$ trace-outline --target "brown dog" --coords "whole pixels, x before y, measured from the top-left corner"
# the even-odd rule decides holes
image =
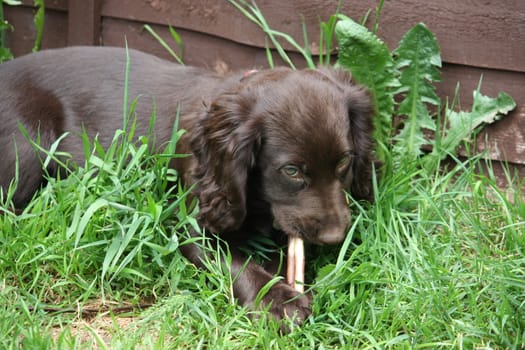
[[[194,156],[172,162],[186,185],[197,184],[194,194],[200,201],[200,225],[224,238],[245,237],[261,231],[271,231],[280,236],[297,236],[316,244],[331,244],[343,241],[350,224],[350,215],[344,191],[358,199],[371,197],[372,143],[371,107],[368,95],[363,89],[352,84],[350,75],[345,71],[328,68],[298,71],[282,68],[259,71],[246,76],[235,74],[224,77],[202,69],[182,66],[130,49],[129,98],[141,96],[136,109],[138,121],[136,135],[146,135],[154,105],[157,115],[155,129],[157,144],[161,145],[169,141],[180,105],[180,127],[188,131],[177,146],[178,153],[190,153]],[[15,175],[15,165],[18,153],[19,181],[14,200],[15,206],[23,206],[41,186],[43,170],[34,149],[20,132],[18,123],[22,124],[33,139],[39,137],[42,147],[47,148],[65,132],[71,133],[59,143],[59,150],[70,153],[75,161],[83,161],[83,145],[77,136],[84,129],[107,147],[116,129],[122,127],[122,107],[126,59],[126,50],[118,48],[77,47],[44,51],[0,64],[0,187],[5,192]],[[273,276],[253,261],[249,262],[231,246],[233,259],[230,270],[234,283],[234,294],[242,304],[253,308],[256,294]],[[262,301],[278,319],[295,313],[300,321],[310,314],[309,299],[283,282],[273,285]],[[203,253],[196,244],[183,247],[185,257],[200,266]],[[52,175],[59,170],[57,164],[50,164],[47,170]]]

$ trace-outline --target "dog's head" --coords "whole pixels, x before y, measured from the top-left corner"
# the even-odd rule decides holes
[[[318,70],[293,71],[288,69],[277,69],[259,72],[243,80],[236,91],[220,95],[211,105],[192,134],[192,147],[197,163],[195,173],[202,220],[208,229],[218,232],[237,230],[246,218],[248,185],[250,176],[257,176],[259,199],[269,204],[275,226],[289,235],[299,236],[314,243],[325,244],[341,242],[349,228],[350,216],[345,191],[357,199],[371,198],[372,142],[371,102],[367,92],[353,84],[347,71],[323,68]]]

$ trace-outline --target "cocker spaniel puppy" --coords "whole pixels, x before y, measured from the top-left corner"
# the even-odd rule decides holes
[[[175,119],[180,109],[180,128],[187,130],[177,146],[178,153],[189,153],[190,157],[173,159],[171,166],[178,170],[185,185],[196,184],[193,194],[200,202],[199,222],[206,230],[232,243],[260,232],[271,232],[275,237],[299,238],[315,244],[334,244],[343,240],[351,224],[346,192],[357,199],[369,199],[372,194],[372,130],[370,98],[365,90],[352,83],[350,74],[340,69],[326,68],[297,71],[281,68],[220,76],[207,70],[179,65],[130,49],[129,98],[141,97],[136,109],[137,121],[136,135],[146,135],[154,105],[156,109],[155,137],[157,145],[164,145],[170,139]],[[127,52],[120,48],[96,47],[73,47],[45,51],[28,55],[0,65],[0,184],[4,194],[15,175],[16,161],[19,167],[19,182],[13,201],[17,208],[27,203],[43,182],[43,170],[37,153],[20,131],[18,122],[45,148],[49,148],[64,132],[71,133],[59,143],[59,151],[70,153],[74,161],[83,162],[83,146],[78,136],[83,130],[106,146],[111,142],[115,130],[122,127],[122,103]],[[273,276],[252,260],[248,261],[231,243],[232,260],[230,268],[235,296],[241,304],[253,308],[257,293]],[[294,314],[298,323],[310,314],[310,299],[283,281],[272,286],[261,302],[278,319]],[[202,267],[203,252],[197,244],[182,246],[183,254],[193,263]],[[46,171],[50,174],[58,173],[58,164],[50,163]]]

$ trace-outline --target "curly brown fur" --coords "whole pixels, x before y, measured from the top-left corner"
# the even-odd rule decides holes
[[[350,224],[350,215],[345,192],[359,199],[372,197],[372,143],[371,103],[367,92],[354,84],[346,71],[330,68],[296,71],[285,68],[259,71],[244,77],[242,73],[221,76],[205,70],[181,66],[132,50],[130,50],[129,98],[141,96],[135,110],[138,117],[136,135],[147,135],[150,115],[156,105],[155,135],[159,146],[169,141],[176,116],[180,107],[180,127],[187,130],[176,149],[181,153],[192,153],[191,157],[174,159],[171,164],[179,171],[186,186],[196,184],[193,194],[200,202],[199,222],[206,230],[229,241],[232,252],[230,272],[234,282],[234,293],[242,305],[254,308],[257,293],[273,276],[251,260],[247,264],[245,259],[235,248],[236,242],[260,232],[271,232],[277,237],[296,236],[317,244],[331,244],[343,241]],[[23,206],[41,186],[43,171],[35,151],[19,131],[18,123],[22,124],[33,138],[39,135],[42,146],[48,147],[67,131],[71,134],[61,141],[58,151],[70,153],[75,161],[83,161],[83,148],[78,136],[84,128],[91,137],[97,136],[103,145],[109,145],[115,130],[122,125],[121,103],[124,92],[125,49],[116,48],[78,47],[45,51],[23,57],[0,65],[0,186],[5,193],[14,176],[17,150],[20,173],[18,188],[13,199],[15,206]],[[281,282],[274,285],[261,301],[277,319],[296,314],[298,323],[311,313],[309,296],[300,295],[287,284]],[[185,245],[181,250],[190,261],[202,267],[203,253],[198,245]],[[59,170],[57,164],[50,164],[47,171],[52,174]]]

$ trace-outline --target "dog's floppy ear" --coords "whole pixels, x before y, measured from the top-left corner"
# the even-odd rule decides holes
[[[253,101],[249,96],[244,96],[234,93],[228,93],[220,96],[217,100],[213,101],[192,132],[191,141],[191,146],[196,162],[193,172],[194,180],[197,184],[196,191],[200,208],[199,217],[203,224],[210,230],[216,233],[231,231],[239,228],[246,215],[246,192],[249,173],[255,164],[256,152],[260,145],[261,135],[261,127],[259,119],[251,116],[251,112]]]
[[[372,119],[374,109],[371,100],[370,93],[364,88],[357,85],[353,82],[350,72],[341,68],[337,69],[323,67],[319,70],[328,76],[332,81],[340,86],[347,95],[347,107],[349,122],[349,137],[350,143],[353,147],[353,158],[351,167],[350,192],[355,199],[362,199],[373,200],[373,194],[372,173],[374,161],[374,143],[372,137],[374,127]]]
[[[351,193],[355,199],[365,199],[371,201],[373,200],[373,180],[372,176],[373,172],[374,156],[374,143],[372,138],[373,130],[373,124],[372,120],[373,112],[373,108],[369,94],[366,90],[354,86],[349,92],[348,99],[348,111],[350,126],[350,139],[353,145],[354,158],[351,167],[352,174]]]

